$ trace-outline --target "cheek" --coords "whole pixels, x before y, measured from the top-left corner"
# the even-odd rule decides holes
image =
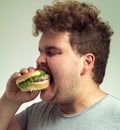
[[[78,75],[77,78],[79,75],[78,71],[75,66],[76,65],[71,64],[73,63],[69,64],[62,64],[60,63],[59,65],[57,64],[56,63],[52,69],[53,75],[55,79],[55,82],[61,86],[61,88],[63,84],[64,84],[63,88],[66,84],[67,87],[70,83],[71,85],[72,80],[77,76],[74,75]]]
[[[62,57],[64,58],[58,57],[56,58],[54,58],[48,59],[48,65],[55,79],[61,81],[63,80],[63,82],[68,79],[70,80],[72,78],[76,75],[77,76],[79,76],[79,67],[80,69],[78,59],[75,59],[75,57],[70,59],[71,58],[66,57],[68,58]]]

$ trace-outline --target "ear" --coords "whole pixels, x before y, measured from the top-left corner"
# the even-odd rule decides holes
[[[84,65],[81,75],[82,73],[82,75],[91,70],[92,70],[93,66],[94,68],[95,57],[92,53],[88,53],[83,56],[84,58],[83,57],[84,61]]]

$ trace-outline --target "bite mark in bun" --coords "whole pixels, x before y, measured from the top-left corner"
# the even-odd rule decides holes
[[[21,89],[21,91],[28,91],[39,90],[44,89],[48,87],[50,83],[50,75],[48,74],[46,74],[46,72],[42,70],[35,70],[37,71],[27,73],[19,77],[16,81],[16,83],[19,89]]]

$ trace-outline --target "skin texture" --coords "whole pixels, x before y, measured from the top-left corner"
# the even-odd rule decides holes
[[[87,99],[90,99],[86,97],[89,96],[89,93],[98,92],[98,97],[102,95],[102,97],[105,95],[99,88],[97,84],[93,82],[92,77],[92,69],[94,65],[94,62],[95,58],[93,54],[89,53],[85,55],[80,55],[74,50],[72,48],[69,42],[69,33],[67,32],[58,33],[56,34],[48,32],[49,33],[44,33],[41,38],[39,44],[40,55],[37,60],[36,62],[38,67],[39,68],[43,67],[45,69],[49,68],[51,70],[54,80],[54,82],[46,89],[41,91],[41,98],[44,100],[49,101],[47,102],[58,104],[63,111],[66,112],[66,108],[68,105],[71,109],[70,112],[67,108],[67,113],[75,113],[87,107],[96,101],[92,102]],[[85,100],[88,100],[86,104]],[[80,108],[79,106],[78,103],[80,104]],[[96,100],[98,100],[97,97]]]
[[[106,96],[106,94],[100,90],[98,85],[93,81],[92,77],[93,73],[92,74],[92,69],[94,65],[95,58],[93,54],[92,53],[88,53],[84,55],[82,55],[78,54],[75,50],[73,50],[69,42],[69,33],[67,32],[61,32],[53,34],[49,32],[45,33],[43,33],[40,40],[38,50],[39,48],[40,54],[36,61],[37,67],[37,69],[42,69],[48,72],[52,73],[53,78],[54,80],[53,81],[47,89],[41,91],[40,96],[42,99],[54,104],[57,104],[64,113],[69,114],[73,114],[81,111],[87,108],[105,96]],[[0,111],[0,117],[1,123],[0,121],[0,126],[2,130],[14,130],[12,129],[20,130],[20,128],[15,117],[15,114],[21,104],[32,100],[38,96],[39,92],[40,91],[26,92],[22,92],[17,88],[16,83],[16,79],[22,75],[29,72],[35,71],[35,68],[31,67],[27,68],[24,68],[19,71],[21,72],[17,72],[12,75],[8,81],[5,93],[4,94],[1,98],[0,103],[0,107],[2,111]],[[3,119],[3,117],[7,117]]]
[[[70,101],[72,96],[72,91],[68,91],[71,90],[75,90],[74,86],[78,86],[73,83],[79,84],[78,83],[78,78],[80,74],[79,72],[75,77],[75,75],[78,70],[77,65],[78,67],[80,56],[75,54],[69,44],[69,40],[68,35],[66,32],[65,35],[61,33],[57,36],[53,38],[55,39],[53,41],[50,35],[49,37],[49,33],[47,34],[43,34],[41,39],[40,42],[39,47],[41,51],[41,55],[38,59],[38,65],[44,62],[45,65],[47,63],[51,70],[54,78],[54,83],[47,89],[43,91],[42,90],[41,97],[42,99],[47,100],[54,103],[65,103]],[[49,51],[48,55],[46,49],[47,48],[49,47],[53,47],[56,49],[49,49]],[[52,55],[53,56],[49,56],[49,53],[51,53]],[[74,66],[76,66],[76,67],[74,70]],[[70,95],[70,97],[69,97],[66,95]],[[45,43],[47,44],[44,44]],[[68,80],[65,80],[66,79]]]

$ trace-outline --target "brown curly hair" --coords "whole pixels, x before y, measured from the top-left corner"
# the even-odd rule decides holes
[[[108,24],[108,23],[103,22],[98,16],[100,12],[96,7],[91,4],[85,3],[80,3],[79,1],[71,0],[66,0],[62,2],[58,1],[60,0],[56,0],[50,5],[44,6],[43,10],[40,10],[40,9],[36,11],[36,15],[33,17],[34,27],[34,34],[38,36],[39,32],[45,33],[46,31],[59,32],[66,31],[70,32],[70,42],[71,46],[77,50],[77,52],[83,55],[87,53],[93,53],[95,56],[95,64],[93,70],[94,75],[93,79],[96,83],[101,84],[103,80],[105,73],[105,71],[110,49],[110,43],[111,39],[110,38],[113,33],[112,29],[111,28]]]

